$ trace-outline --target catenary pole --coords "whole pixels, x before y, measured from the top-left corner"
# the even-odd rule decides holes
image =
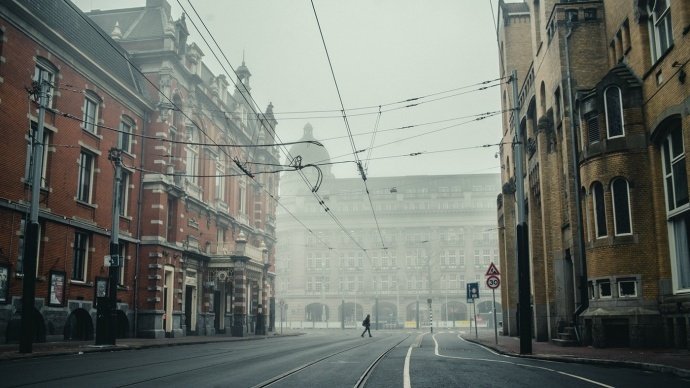
[[[110,254],[111,260],[109,270],[109,281],[108,294],[111,314],[108,326],[108,339],[110,344],[115,345],[117,333],[117,289],[119,273],[119,269],[123,262],[124,258],[120,256],[119,233],[120,203],[120,198],[122,179],[122,168],[121,157],[122,151],[112,147],[109,154],[109,159],[114,163],[115,171],[115,178],[113,192],[112,220],[110,250]]]
[[[31,195],[29,221],[25,227],[25,243],[23,259],[23,280],[20,343],[19,349],[20,353],[31,353],[35,331],[34,312],[35,287],[36,275],[36,259],[38,252],[40,223],[38,219],[40,203],[40,190],[42,183],[42,171],[44,146],[43,141],[45,110],[49,100],[48,90],[51,86],[47,80],[38,79],[39,85],[34,84],[34,91],[39,88],[39,114],[36,132],[30,135],[35,136],[32,141],[33,145],[31,158],[32,162],[31,183]]]

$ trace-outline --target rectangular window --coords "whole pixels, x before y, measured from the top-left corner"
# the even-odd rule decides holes
[[[186,149],[187,156],[186,161],[186,167],[187,181],[197,185],[198,180],[199,170],[198,164],[199,154],[199,144],[198,146],[199,137],[197,129],[193,127],[189,126],[187,129],[187,138],[188,142]]]
[[[89,243],[89,235],[83,232],[76,232],[73,245],[73,257],[72,276],[72,280],[83,282],[86,278]]]
[[[83,150],[80,154],[79,167],[77,179],[78,177],[77,200],[87,203],[91,203],[94,166],[94,155]]]
[[[650,37],[650,44],[652,60],[655,62],[660,59],[663,54],[670,48],[673,43],[673,39],[672,22],[670,4],[670,0],[656,0],[647,2],[648,22],[648,29]]]
[[[131,173],[123,170],[121,176],[120,188],[118,197],[119,215],[125,218],[128,214],[129,196],[129,189],[131,178]]]
[[[47,107],[49,108],[53,106],[54,89],[54,85],[55,73],[51,66],[46,63],[42,63],[45,61],[41,61],[36,64],[33,78],[31,79],[35,82],[39,83],[39,92],[40,90],[40,82],[47,82],[49,85],[47,95],[48,100]],[[37,102],[39,101],[39,97],[38,95],[33,99]]]
[[[127,153],[131,153],[131,143],[132,143],[131,139],[133,128],[132,123],[128,120],[123,120],[120,124],[120,130],[118,138],[119,138],[118,145],[121,150]]]
[[[215,172],[216,170],[215,181],[215,200],[225,201],[225,164],[223,158],[219,156],[216,160],[216,167]]]
[[[98,109],[99,103],[98,99],[94,96],[87,94],[84,100],[83,113],[83,128],[87,131],[93,133],[97,133],[98,115]]]
[[[29,185],[33,180],[33,151],[36,144],[38,133],[38,127],[37,123],[32,121],[31,124],[31,134],[27,144],[27,158],[25,164],[25,176]],[[42,145],[43,146],[41,154],[41,172],[40,187],[45,188],[47,187],[48,155],[50,136],[50,132],[44,128],[43,134]]]
[[[676,124],[664,141],[663,146],[663,162],[667,203],[667,209],[669,212],[687,204],[689,201],[687,176],[685,164],[686,160],[682,135],[683,133],[680,124]]]
[[[240,177],[239,184],[238,205],[238,209],[240,214],[246,214],[246,182],[244,178],[245,177]]]
[[[637,297],[636,279],[632,278],[625,279],[617,279],[618,287],[618,291],[619,297],[623,298],[628,297]]]
[[[600,299],[601,298],[612,298],[611,282],[608,280],[597,281],[597,286]]]

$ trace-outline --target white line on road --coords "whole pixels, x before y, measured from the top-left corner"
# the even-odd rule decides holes
[[[576,375],[571,374],[553,369],[545,367],[537,366],[510,361],[475,358],[453,356],[443,355],[439,353],[438,348],[438,343],[435,333],[432,337],[435,344],[435,355],[440,357],[463,360],[474,361],[479,361],[509,364],[513,365],[518,366],[543,370],[561,374],[567,376],[584,381],[588,382],[595,385],[608,388],[613,388],[613,386],[608,385]],[[533,359],[535,361],[541,361],[543,360]],[[499,354],[492,351],[490,351],[494,354]],[[460,337],[463,341],[465,340]]]
[[[416,339],[410,346],[407,352],[404,364],[403,379],[403,388],[411,388],[410,376],[409,372],[410,362],[412,350],[415,347],[419,347],[421,343],[421,340],[426,333],[421,333]]]
[[[410,359],[413,345],[410,345],[407,352],[404,364],[403,388],[411,388],[410,378],[409,373]]]

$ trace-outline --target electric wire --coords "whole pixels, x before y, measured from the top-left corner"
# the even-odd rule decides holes
[[[132,63],[128,56],[116,47],[113,44],[104,34],[100,28],[96,26],[70,2],[66,1],[64,2],[80,17],[98,34],[103,38],[105,42],[121,55],[135,71],[139,73],[142,77],[147,82],[174,107],[179,108],[168,96],[164,94],[160,88],[145,75],[136,65]],[[206,136],[210,138],[202,128],[182,110],[181,114],[186,118],[198,129]],[[271,193],[268,195],[278,203],[278,199]],[[231,157],[222,147],[221,149],[226,156]],[[329,245],[320,240],[325,246]],[[267,191],[261,184],[258,185]],[[250,106],[253,111],[253,106]]]
[[[328,50],[323,32],[313,0],[310,0],[321,39],[327,59],[342,111],[342,114],[346,130],[347,130],[354,157],[360,172],[367,194],[369,196],[369,190],[366,182],[367,178],[360,159],[357,150],[347,116],[344,104],[331,59]],[[371,210],[383,248],[385,248],[385,241],[382,234],[377,216],[370,196],[369,197],[369,202],[371,206]],[[367,256],[371,262],[371,259],[367,253]]]
[[[301,168],[297,170],[298,174],[308,187],[313,187],[311,191],[316,200],[324,209],[327,213],[329,211],[324,202],[317,193],[320,182],[320,177],[315,184],[312,184],[306,176],[302,173]],[[190,0],[187,0],[195,14],[218,49],[237,77],[237,74],[227,57],[221,48]],[[291,157],[289,150],[282,146],[281,149],[288,159],[294,162],[295,158]],[[271,129],[272,135],[280,140],[280,138],[269,120],[266,122]],[[190,16],[193,26],[202,37],[203,35]],[[339,220],[336,220],[335,215],[328,213],[331,218],[338,224],[342,226]],[[179,0],[177,0],[178,3],[185,13],[185,14],[189,15],[189,14]],[[214,52],[213,48],[208,43],[205,38],[204,41],[212,52]],[[242,97],[248,102],[247,97],[244,93],[241,93]],[[250,93],[249,98],[257,105]],[[321,177],[321,173],[317,166],[318,176]],[[232,79],[225,68],[222,66],[227,75]],[[254,110],[252,105],[248,103],[251,109]],[[219,60],[215,53],[214,54],[217,60]],[[273,198],[271,193],[268,194]],[[309,231],[313,234],[313,231]]]

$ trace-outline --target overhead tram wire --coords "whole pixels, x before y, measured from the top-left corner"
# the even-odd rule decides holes
[[[375,138],[378,130],[379,122],[380,124],[381,113],[380,106],[379,108],[379,113],[376,120],[374,127],[374,130],[372,135],[368,153],[365,159],[365,162],[364,168],[368,173],[368,166],[371,155],[375,141]]]
[[[381,109],[381,113],[385,113],[414,107],[429,103],[438,101],[449,98],[485,90],[502,84],[504,83],[491,85],[447,96],[440,97],[430,100],[387,109]],[[281,117],[280,120],[299,120],[322,119],[342,119],[342,110],[327,110],[325,111],[305,111],[304,114],[311,113],[334,113],[334,115],[316,116]],[[348,117],[360,117],[365,116],[376,115],[380,112],[376,111],[360,113],[348,113]],[[201,111],[209,112],[231,113],[224,110],[216,109],[203,109],[202,107]],[[372,107],[348,109],[345,112],[356,110],[377,108],[380,106],[376,106]],[[273,112],[273,116],[290,114],[285,112]],[[252,120],[262,120],[259,118],[249,118]],[[294,112],[293,114],[302,113],[300,112]],[[382,104],[381,107],[386,106],[386,104]],[[412,101],[416,99],[408,99]]]
[[[147,135],[133,133],[116,128],[97,123],[88,122],[95,127],[96,127],[123,134],[126,134],[134,137],[174,144],[223,147],[236,148],[254,148],[278,146],[298,144],[311,144],[320,146],[324,146],[320,142],[311,140],[282,143],[250,144],[245,145],[239,144],[213,143],[183,141],[179,141]],[[54,108],[48,108],[49,111],[59,116],[83,123],[87,123],[87,121],[72,114],[60,111]]]
[[[152,81],[129,59],[125,53],[113,45],[109,38],[103,35],[104,33],[99,27],[94,25],[92,21],[77,9],[75,5],[68,1],[64,2],[81,18],[112,48],[123,57],[123,58],[135,71],[141,75],[144,80],[148,83],[163,97],[170,103],[172,107],[177,108],[186,119],[202,133],[213,142],[213,139],[209,137],[207,133],[190,117],[183,111],[179,109],[175,103]],[[233,159],[225,150],[222,146],[220,149],[228,158]],[[276,201],[279,205],[283,206],[270,192],[269,196]],[[316,236],[324,245],[330,249],[329,245]],[[267,191],[261,184],[260,186],[266,191]],[[298,222],[303,223],[297,219]],[[308,230],[313,233],[309,228]]]
[[[350,238],[358,246],[363,249],[363,248],[344,227],[340,221],[330,210],[325,204],[324,200],[317,194],[316,189],[311,189],[312,193],[319,203],[334,221]],[[200,17],[193,4],[188,0],[189,3],[197,17],[200,21],[208,34],[225,59],[228,63],[236,76],[238,75],[230,63],[228,59],[209,30],[204,21]],[[310,187],[314,187],[300,169],[297,172],[305,183]],[[291,162],[295,160],[290,154],[288,150],[281,146],[281,148]],[[280,140],[279,136],[269,121],[267,122],[274,136]],[[249,102],[245,94],[240,93],[253,111],[254,107]],[[203,37],[203,35],[192,20],[192,24],[199,34]],[[205,38],[204,41],[213,53],[214,51]],[[189,15],[181,4],[178,0],[178,3],[185,13]],[[256,106],[259,106],[250,94],[249,97],[253,101]],[[222,66],[227,75],[232,79],[223,66]],[[220,61],[214,53],[215,58]],[[269,192],[269,196],[274,197]],[[313,231],[310,231],[313,235]],[[265,191],[267,190],[262,187]]]
[[[342,223],[325,204],[324,199],[320,197],[316,190],[312,189],[312,194],[317,200],[324,210],[350,239],[360,248],[365,252],[364,248],[360,245],[343,225]],[[227,57],[208,28],[203,20],[199,15],[191,1],[187,0],[195,14],[218,49],[237,77],[237,74]],[[308,187],[313,187],[309,180],[300,169],[297,171],[302,180],[306,183]],[[282,141],[270,122],[271,121],[266,121],[274,137]],[[283,152],[290,161],[295,159],[285,147],[280,147]],[[244,93],[241,94],[252,110],[256,113],[253,105],[249,103]],[[201,32],[196,26],[196,24],[192,22],[193,26],[202,37],[203,39],[203,35]],[[179,1],[180,0],[176,0],[185,13],[189,15]],[[249,97],[257,107],[258,105],[251,95],[249,93]],[[214,51],[204,38],[204,41],[212,52]],[[223,67],[226,74],[232,79],[225,68]],[[264,191],[268,191],[260,184],[259,185]],[[273,195],[269,192],[269,196],[274,199]],[[308,230],[313,234],[313,232],[309,228]],[[261,128],[266,128],[265,126],[261,126]]]
[[[347,115],[340,90],[338,85],[333,66],[328,50],[318,16],[313,0],[310,0],[319,31],[332,76],[341,106],[344,123],[349,136],[350,142],[355,160],[356,160],[369,201],[372,213],[383,248],[386,246],[378,220],[369,191],[366,180],[366,174],[361,163],[348,120]],[[371,259],[365,249],[365,253],[371,262]]]
[[[480,120],[498,115],[501,112],[494,112],[484,116],[478,117],[473,120],[470,120],[444,127],[435,129],[411,136],[404,138],[398,139],[387,143],[379,144],[373,148],[379,148],[411,139],[442,131],[456,127],[469,124]],[[351,155],[348,153],[340,155],[329,158],[330,160],[337,159]],[[314,163],[318,164],[326,162],[326,160],[322,160]],[[359,150],[360,153],[365,150]]]

